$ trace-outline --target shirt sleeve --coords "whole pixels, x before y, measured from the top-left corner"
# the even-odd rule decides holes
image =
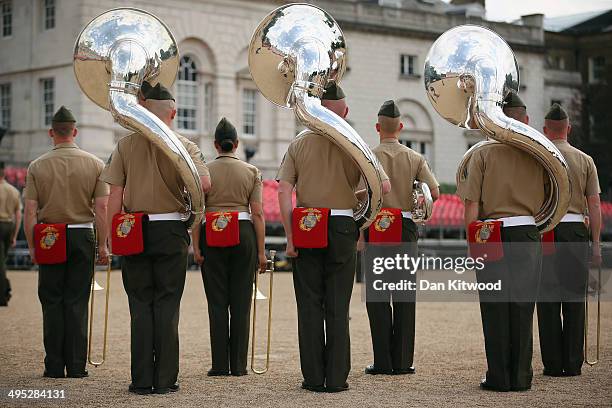
[[[194,143],[190,141],[185,139],[183,142],[195,165],[199,176],[202,177],[210,177],[209,171],[205,163],[205,159],[198,146]]]
[[[125,186],[126,178],[125,170],[119,147],[121,145],[117,143],[117,146],[109,158],[103,170],[100,175],[99,180],[100,180],[108,184],[119,186]]]
[[[23,195],[24,199],[33,200],[38,201],[38,194],[35,179],[33,167],[30,165],[27,171],[25,187],[23,191]]]
[[[249,202],[254,203],[262,203],[263,201],[263,184],[261,171],[257,170],[255,176],[255,181],[253,189],[249,198]]]
[[[429,166],[427,162],[424,158],[421,158],[421,163],[416,179],[423,182],[427,184],[430,189],[437,188],[439,185]]]
[[[461,188],[459,188],[457,192],[463,200],[468,200],[479,203],[481,200],[484,169],[482,153],[474,153],[469,162],[467,168],[467,174],[465,174],[465,180],[462,184]]]
[[[295,163],[292,150],[292,146],[290,145],[282,161],[278,172],[276,178],[277,181],[284,181],[292,185],[295,185],[297,181],[297,172],[295,167]]]
[[[587,180],[585,192],[587,196],[599,194],[601,193],[598,177],[597,169],[592,158],[590,156],[588,162]]]
[[[95,188],[94,193],[94,198],[103,197],[109,195],[109,188],[108,184],[101,180],[101,174],[104,169],[104,165],[102,161],[98,161],[96,162],[97,166],[97,169],[98,179],[97,179]]]

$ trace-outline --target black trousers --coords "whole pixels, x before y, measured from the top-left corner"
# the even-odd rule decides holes
[[[356,243],[358,236],[357,226],[352,217],[334,216],[329,218],[328,229],[328,247],[319,249],[298,249],[298,256],[293,263],[294,267],[293,276],[297,304],[298,320],[298,329],[301,369],[305,381],[308,385],[335,387],[344,386],[350,370],[349,304],[352,292],[355,271]]]
[[[415,302],[404,299],[390,299],[386,302],[366,302],[366,306],[370,324],[375,367],[382,370],[405,370],[413,366],[415,331]],[[411,219],[402,218],[402,242],[415,243],[411,248],[411,255],[416,256],[417,249],[416,245],[418,234],[416,225]],[[415,274],[405,278],[414,280]]]
[[[201,248],[204,260],[202,267],[202,276],[208,304],[212,359],[212,369],[216,371],[226,371],[231,370],[232,374],[244,374],[247,370],[247,361],[249,337],[249,327],[254,278],[257,267],[257,244],[255,231],[252,222],[243,219],[240,223],[240,243],[233,247],[211,247],[207,245],[206,239],[205,228],[201,228]]]
[[[122,261],[122,274],[124,287],[128,297],[131,321],[131,370],[132,384],[136,387],[147,387],[164,388],[174,385],[177,381],[179,369],[179,336],[178,331],[180,303],[184,288],[187,264],[187,252],[190,239],[185,224],[180,221],[156,221],[145,224],[145,248],[143,253],[124,257]]]
[[[580,373],[583,362],[585,312],[584,305],[588,268],[588,232],[584,223],[559,223],[554,231],[557,251],[553,255],[543,257],[542,299],[537,304],[538,324],[542,359],[545,369],[550,372],[559,374],[563,372],[574,373]]]
[[[501,261],[487,263],[484,269],[476,272],[477,280],[484,283],[502,281],[502,293],[494,292],[480,291],[480,305],[487,361],[486,382],[500,390],[521,390],[530,389],[533,375],[532,368],[533,336],[533,315],[540,278],[541,264],[541,248],[539,232],[535,226],[503,227],[502,234],[504,257]]]
[[[95,253],[95,238],[93,229],[67,229],[67,262],[61,264],[39,265],[38,295],[42,306],[43,318],[43,336],[45,351],[45,370],[52,375],[63,375],[65,368],[68,374],[79,374],[85,371],[87,355],[88,304],[93,273]]]
[[[8,251],[10,248],[15,226],[13,222],[8,222],[0,221],[0,306],[4,305],[8,302],[10,295],[10,283],[7,277],[7,269],[6,264],[8,255]]]

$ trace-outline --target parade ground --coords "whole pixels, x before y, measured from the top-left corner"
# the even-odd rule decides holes
[[[130,380],[130,338],[128,304],[119,272],[112,272],[107,362],[99,368],[89,367],[89,377],[84,379],[43,379],[43,352],[41,307],[37,297],[37,272],[8,272],[14,295],[8,307],[0,308],[0,406],[121,407],[152,407],[161,406],[184,407],[413,407],[612,407],[612,304],[602,302],[601,363],[593,367],[584,366],[582,377],[562,378],[543,377],[536,324],[534,324],[534,377],[532,390],[525,392],[497,393],[480,390],[478,384],[486,369],[481,322],[478,303],[459,303],[425,302],[417,304],[417,320],[415,360],[416,374],[403,376],[371,376],[364,374],[364,367],[372,362],[371,342],[365,305],[361,300],[361,286],[355,285],[351,308],[351,334],[352,370],[348,380],[351,390],[336,394],[317,394],[302,390],[297,337],[296,309],[291,273],[276,273],[274,289],[271,367],[267,374],[241,377],[206,377],[210,364],[210,356],[207,309],[200,272],[189,272],[181,307],[180,330],[180,392],[164,395],[135,396],[127,391]],[[17,400],[7,398],[7,392],[18,389],[65,390],[65,400]],[[97,280],[104,285],[104,278],[99,273]],[[99,296],[96,300],[101,307],[103,298]]]

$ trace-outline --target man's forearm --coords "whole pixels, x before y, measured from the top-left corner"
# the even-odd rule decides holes
[[[37,222],[37,214],[36,210],[37,204],[28,204],[26,201],[26,206],[24,212],[24,231],[29,248],[34,248],[34,241],[33,237],[34,231],[34,227]]]
[[[279,192],[279,203],[281,219],[285,232],[288,243],[292,240],[292,230],[291,217],[293,208],[292,207],[292,200],[291,193],[285,192]]]
[[[193,225],[191,229],[192,246],[194,251],[199,250],[200,246],[200,239],[201,223],[199,222],[194,224]]]
[[[265,220],[263,214],[253,214],[252,217],[254,227],[256,235],[257,243],[258,253],[261,254],[265,253]]]
[[[112,231],[112,220],[115,214],[121,213],[122,206],[123,194],[123,189],[112,186],[110,195],[109,195],[107,208],[106,215],[106,219],[107,231]]]
[[[21,224],[22,216],[21,211],[17,211],[16,213],[15,211],[15,225],[13,235],[13,240],[17,240],[16,239],[18,235]]]
[[[599,196],[592,196],[587,198],[587,202],[589,214],[589,218],[591,233],[591,240],[595,243],[599,243],[600,239],[601,223],[601,207],[600,203]]]
[[[95,220],[97,235],[98,246],[102,246],[106,245],[108,234],[107,214],[108,208],[108,197],[101,198],[97,198],[95,202]]]
[[[478,219],[478,203],[467,200],[465,200],[464,217],[465,226],[466,230],[467,231],[470,224]]]

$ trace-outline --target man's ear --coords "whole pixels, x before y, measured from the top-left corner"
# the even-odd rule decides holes
[[[53,130],[51,127],[48,131],[48,134],[50,138],[53,138],[54,137]]]
[[[77,137],[78,133],[78,129],[75,127],[73,130],[73,135],[71,136],[76,137]]]
[[[235,149],[237,149],[239,145],[240,141],[241,140],[236,140],[235,145]]]
[[[175,118],[177,111],[175,107],[172,111],[170,118],[171,120],[175,120],[173,119]]]
[[[545,125],[542,129],[544,135],[548,135],[548,129]]]
[[[377,132],[380,133],[380,128],[381,130],[380,126],[380,123],[377,122],[375,126]]]
[[[527,114],[525,117],[525,124],[528,125],[529,123],[529,117]]]
[[[349,110],[348,106],[346,106],[345,111],[344,117],[342,118],[346,118],[348,115]]]
[[[400,131],[404,128],[404,124],[401,122],[400,121],[398,131]]]

